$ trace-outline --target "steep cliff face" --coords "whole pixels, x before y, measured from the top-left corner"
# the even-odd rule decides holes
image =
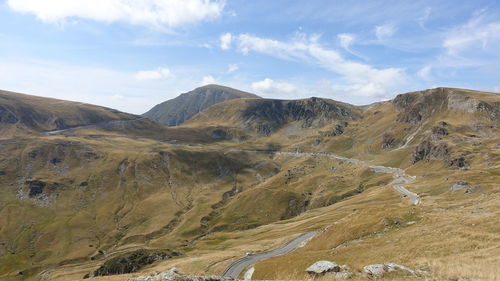
[[[193,125],[204,126],[204,124],[218,123],[220,122],[230,126],[237,127],[262,137],[268,136],[287,125],[293,124],[298,124],[300,129],[318,128],[332,123],[360,119],[362,115],[362,111],[354,106],[331,100],[330,99],[314,98],[298,100],[288,100],[258,99],[229,101],[214,106],[194,117],[188,124]]]
[[[484,93],[474,91],[449,88],[437,88],[428,90],[402,94],[398,95],[392,102],[398,112],[397,121],[407,123],[418,123],[446,110],[453,110],[471,114],[477,113],[482,114],[492,121],[498,121],[500,114],[500,103],[497,101],[490,101],[488,98],[484,99]]]
[[[329,100],[317,98],[313,98],[308,99],[287,101],[279,100],[259,100],[252,103],[243,113],[242,117],[246,126],[252,128],[262,135],[268,135],[281,127],[287,123],[296,121],[300,122],[302,128],[307,128],[320,127],[337,120],[355,120],[361,117],[359,113],[353,106]]]
[[[157,105],[142,115],[167,126],[176,126],[181,124],[203,110],[213,105],[227,100],[243,98],[259,98],[259,96],[227,87],[216,85],[207,85],[186,93],[180,95],[180,96]]]

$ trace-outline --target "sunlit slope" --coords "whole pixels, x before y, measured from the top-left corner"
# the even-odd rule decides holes
[[[112,256],[140,248],[181,250],[185,255],[146,267],[145,272],[176,266],[189,273],[220,273],[231,260],[247,252],[269,249],[305,231],[328,228],[307,246],[293,254],[263,262],[256,267],[255,278],[304,278],[302,267],[316,259],[326,259],[349,264],[358,271],[368,263],[394,261],[421,268],[431,259],[439,263],[428,267],[442,272],[458,258],[471,263],[476,251],[483,255],[475,260],[486,265],[493,263],[496,227],[490,223],[498,220],[498,185],[500,181],[499,94],[456,89],[439,88],[400,95],[393,100],[360,107],[318,98],[290,101],[259,99],[238,99],[217,104],[200,113],[182,126],[167,128],[147,119],[113,120],[96,124],[86,124],[51,135],[20,135],[0,141],[0,276],[14,280],[21,278],[37,280],[40,272],[47,274],[47,280],[76,280],[97,268]],[[422,206],[412,206],[391,188],[392,175],[375,172],[362,163],[345,161],[302,152],[330,153],[364,160],[368,163],[406,169],[406,173],[417,178],[406,187],[421,196]],[[468,182],[462,190],[450,190],[456,181]]]
[[[32,131],[48,131],[65,129],[85,125],[96,124],[113,120],[129,120],[138,118],[138,116],[121,112],[113,109],[81,103],[60,100],[27,95],[12,92],[0,91],[0,127],[3,137],[14,134],[19,131],[23,132]]]

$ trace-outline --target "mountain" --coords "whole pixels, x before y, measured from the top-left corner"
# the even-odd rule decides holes
[[[33,96],[5,91],[0,91],[0,131],[4,136],[18,130],[23,131],[35,131],[40,132],[66,129],[81,126],[93,124],[97,124],[114,120],[133,120],[141,117],[108,108],[81,103]]]
[[[294,100],[255,99],[233,99],[213,105],[179,126],[167,127],[145,118],[95,106],[9,93],[0,104],[4,108],[0,130],[10,130],[0,140],[0,280],[77,280],[94,275],[123,274],[118,276],[101,276],[95,280],[124,280],[137,274],[145,275],[175,267],[186,274],[221,274],[228,265],[249,252],[255,253],[277,248],[303,233],[319,230],[312,239],[296,250],[255,264],[254,280],[304,280],[310,277],[305,269],[318,260],[328,260],[348,265],[354,273],[363,272],[365,265],[392,262],[411,267],[422,280],[494,280],[498,273],[498,200],[500,176],[500,94],[449,88],[436,88],[397,95],[394,99],[365,106],[357,106],[322,98]],[[93,120],[79,110],[100,116]],[[409,280],[396,274],[390,280]]]
[[[157,105],[147,112],[143,114],[143,116],[167,126],[178,126],[198,113],[215,104],[228,100],[246,98],[259,98],[259,96],[227,87],[216,85],[209,85],[200,87]]]
[[[298,100],[249,99],[242,99],[229,101],[215,105],[200,113],[187,122],[186,125],[197,124],[200,126],[206,126],[209,124],[222,124],[243,129],[247,132],[251,132],[261,136],[267,136],[275,132],[286,125],[293,123],[298,125],[297,129],[318,128],[335,123],[344,123],[348,121],[361,119],[362,111],[357,107],[347,104],[327,99],[313,98]]]

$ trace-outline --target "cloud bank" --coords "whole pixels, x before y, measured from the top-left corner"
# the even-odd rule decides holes
[[[92,20],[102,22],[125,22],[130,24],[147,26],[162,29],[176,27],[181,25],[194,23],[219,17],[224,9],[224,1],[212,0],[7,0],[8,7],[17,12],[32,14],[42,21],[50,23],[60,22],[70,18],[78,18]]]

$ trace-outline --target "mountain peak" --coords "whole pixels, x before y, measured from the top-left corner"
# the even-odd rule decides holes
[[[169,100],[157,105],[147,112],[142,115],[167,126],[176,126],[181,124],[200,112],[213,105],[227,100],[243,98],[260,98],[260,96],[221,85],[209,84],[195,89],[191,91],[184,93],[173,99]]]

